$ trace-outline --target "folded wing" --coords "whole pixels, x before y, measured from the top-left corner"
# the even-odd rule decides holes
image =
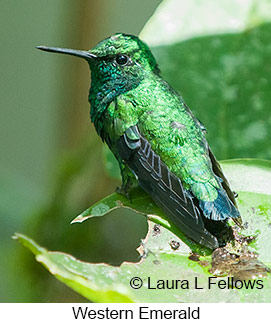
[[[127,129],[117,142],[117,148],[121,157],[127,164],[138,178],[139,184],[152,198],[156,203],[165,213],[174,224],[190,238],[212,249],[217,248],[219,245],[216,237],[206,230],[199,208],[195,204],[193,200],[193,196],[184,188],[180,179],[170,171],[166,165],[162,162],[160,158],[152,149],[150,144],[140,133],[136,125]]]

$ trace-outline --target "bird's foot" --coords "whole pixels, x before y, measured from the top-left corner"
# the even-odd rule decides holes
[[[122,185],[116,188],[116,192],[122,195],[127,198],[130,202],[132,202],[132,198],[131,195],[132,191],[136,188],[138,188],[138,182],[135,180],[129,179],[123,183],[122,184]]]
[[[131,196],[129,191],[127,190],[125,186],[121,185],[123,186],[118,186],[115,191],[116,191],[116,193],[120,194],[127,198],[131,203],[132,201]]]

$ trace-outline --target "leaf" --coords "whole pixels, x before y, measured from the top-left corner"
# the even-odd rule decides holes
[[[238,193],[238,206],[243,218],[244,218],[247,223],[247,229],[242,232],[246,235],[253,235],[257,234],[257,239],[253,249],[260,255],[259,259],[266,263],[271,263],[271,255],[269,251],[271,248],[271,191],[271,161],[264,160],[244,159],[238,160],[229,160],[221,163],[223,170],[228,176],[230,184]]]
[[[271,4],[270,0],[224,0],[217,2],[210,0],[164,0],[146,24],[141,32],[140,36],[151,46],[164,45],[168,45],[195,37],[202,36],[225,33],[234,32],[238,33],[247,29],[265,22],[270,22],[271,18]]]
[[[198,262],[192,261],[185,255],[172,251],[164,252],[156,248],[149,251],[145,259],[143,259],[138,263],[123,263],[119,268],[104,264],[93,264],[80,261],[69,255],[59,252],[50,252],[39,246],[32,240],[20,234],[16,234],[15,238],[32,251],[36,256],[37,261],[42,263],[55,277],[88,299],[95,302],[203,302],[269,302],[270,298],[271,282],[270,277],[261,279],[264,285],[264,289],[233,289],[229,286],[226,290],[218,288],[217,282],[222,279],[212,278],[211,281],[217,283],[209,288],[208,284],[209,280],[208,267],[201,266]],[[130,282],[135,277],[141,278],[143,286],[137,290],[130,287]],[[175,288],[169,290],[165,288],[161,289],[154,289],[161,280],[168,280],[169,287],[173,283]],[[153,235],[151,228],[148,240],[153,239],[152,245],[160,241],[159,235]],[[223,279],[227,283],[227,277]],[[202,289],[196,289],[195,286]]]
[[[271,1],[233,0],[220,2],[211,0],[197,1],[191,1],[165,0],[161,5],[142,31],[141,35],[148,44],[152,46],[152,51],[158,62],[163,76],[170,84],[176,90],[181,94],[194,114],[204,123],[208,131],[207,138],[210,145],[218,159],[245,158],[249,156],[255,158],[271,158],[270,134],[271,124],[270,111],[271,91],[271,66],[270,62],[271,48],[269,42],[271,31]]]
[[[138,188],[130,193],[131,201],[122,195],[117,193],[113,193],[92,206],[83,212],[78,216],[71,222],[72,224],[77,223],[81,223],[91,218],[96,217],[104,216],[110,212],[119,208],[127,208],[132,210],[145,216],[150,220],[155,223],[160,225],[176,234],[188,245],[193,252],[197,252],[201,254],[210,254],[210,250],[191,240],[187,237],[172,223],[167,218],[151,199],[149,195],[142,190],[143,189]],[[188,249],[186,247],[186,254]]]
[[[247,235],[258,235],[253,248],[260,255],[259,259],[266,263],[271,263],[271,255],[269,250],[271,249],[271,178],[271,161],[264,160],[244,159],[238,160],[229,160],[221,163],[224,172],[228,175],[231,187],[238,192],[238,206],[243,218],[244,218],[247,223],[247,227],[243,233]]]
[[[258,277],[263,281],[264,289],[251,288],[234,289],[230,288],[220,289],[214,284],[208,290],[208,281],[211,276],[208,270],[211,268],[211,253],[203,252],[198,262],[189,259],[191,244],[183,236],[176,233],[170,223],[165,221],[164,215],[150,200],[143,191],[137,190],[134,194],[135,199],[131,202],[124,197],[116,193],[103,200],[77,217],[73,222],[82,222],[93,217],[108,215],[110,210],[122,207],[132,208],[137,213],[151,213],[150,219],[156,224],[149,222],[149,232],[139,249],[142,259],[137,263],[124,263],[119,267],[110,266],[106,264],[93,264],[80,261],[69,255],[59,252],[50,252],[39,246],[32,240],[20,234],[14,236],[35,254],[37,261],[41,262],[55,277],[85,297],[96,302],[153,302],[266,302],[270,302],[271,282],[270,275],[266,273],[267,277]],[[221,164],[234,190],[238,192],[238,203],[244,222],[248,224],[241,234],[252,235],[257,235],[256,240],[250,245],[250,250],[259,253],[259,259],[269,266],[271,265],[270,249],[271,217],[271,196],[270,192],[271,174],[271,165],[270,161],[246,159],[248,160],[225,161]],[[169,280],[170,285],[172,280],[183,280],[183,288],[186,284],[186,279],[190,287],[186,289],[181,288],[169,290],[165,289],[148,289],[148,284],[153,288],[159,279]],[[143,281],[142,288],[135,290],[130,287],[130,280],[134,277],[140,277]],[[203,289],[199,290],[195,289],[195,281]],[[227,283],[227,277],[220,277],[224,279]],[[259,184],[258,178],[263,181]],[[257,274],[257,264],[255,268]]]
[[[227,160],[220,163],[224,172],[230,176],[230,185],[239,192],[243,192],[260,193],[264,194],[271,195],[271,161],[266,160],[248,159],[237,159],[233,160]]]
[[[59,252],[49,252],[45,249],[41,247],[31,239],[21,234],[16,233],[13,238],[19,240],[20,243],[29,249],[36,256],[36,260],[41,263],[58,279],[76,291],[83,296],[95,302],[131,302],[128,288],[117,282],[114,282],[114,274],[112,271],[112,267],[105,265],[89,264],[82,262],[67,254]]]
[[[159,224],[162,223],[167,227],[170,226],[168,222],[160,219],[162,213],[158,207],[154,204],[149,195],[145,193],[142,189],[139,188],[134,190],[131,194],[131,201],[122,195],[118,193],[114,193],[106,197],[89,208],[83,212],[78,216],[71,222],[72,224],[77,223],[81,223],[90,218],[103,216],[113,210],[123,207],[132,209],[138,213],[145,214],[150,216],[155,215],[157,220]]]

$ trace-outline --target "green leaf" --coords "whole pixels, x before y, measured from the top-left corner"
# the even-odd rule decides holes
[[[167,229],[176,234],[189,246],[192,251],[202,254],[210,254],[210,250],[202,246],[186,237],[174,224],[170,222],[164,214],[156,205],[152,200],[149,195],[139,188],[137,188],[131,192],[130,196],[131,200],[128,199],[122,195],[117,193],[114,193],[106,197],[89,208],[76,217],[71,223],[81,223],[85,221],[94,217],[98,217],[106,215],[112,211],[121,208],[127,208],[147,217],[148,219],[157,224],[162,226]],[[188,250],[186,246],[185,251],[187,255]]]
[[[229,180],[232,187],[239,192],[261,193],[264,194],[271,195],[271,161],[266,160],[248,159],[237,159],[231,160],[222,161],[221,164],[223,171],[227,174],[229,174]]]
[[[141,32],[140,37],[146,41],[150,45],[154,46],[171,44],[195,37],[202,36],[225,33],[234,32],[238,33],[263,23],[271,21],[271,0],[223,0],[219,1],[207,0],[164,0],[146,24]]]
[[[159,224],[163,223],[166,227],[170,227],[170,224],[165,220],[161,219],[162,213],[158,207],[154,204],[149,195],[145,193],[142,189],[138,188],[131,192],[131,201],[124,196],[118,193],[114,193],[106,197],[95,204],[83,212],[78,216],[71,222],[72,224],[77,223],[81,223],[90,218],[103,216],[113,210],[120,208],[129,208],[139,213],[151,216],[155,215],[153,219],[157,219]]]
[[[271,169],[271,161],[264,160],[244,159],[238,160],[229,160],[221,163],[223,170],[228,176],[231,187],[238,193],[238,206],[245,223],[247,221],[247,228],[242,232],[246,235],[258,235],[252,249],[260,255],[259,259],[266,263],[271,263],[271,256],[270,252],[271,246]]]
[[[150,227],[150,231],[148,235],[147,242],[144,248],[147,253],[143,259],[138,263],[123,263],[120,267],[116,267],[105,264],[94,264],[82,262],[67,254],[59,252],[50,252],[39,246],[32,240],[18,233],[14,237],[31,250],[36,256],[37,261],[41,263],[58,279],[76,291],[90,300],[96,302],[203,302],[270,302],[271,281],[270,277],[261,279],[264,285],[264,289],[230,289],[224,290],[212,285],[211,289],[208,288],[208,280],[210,276],[208,270],[210,266],[208,263],[209,258],[205,256],[205,262],[207,265],[191,260],[185,255],[172,249],[164,250],[164,243],[168,238],[168,232],[164,231],[159,233],[154,233],[153,227]],[[181,289],[180,281],[174,283],[179,286],[176,290],[158,289],[154,289],[160,279],[168,280],[170,286],[173,280],[183,280]],[[139,289],[134,289],[130,287],[130,281],[135,277],[142,279],[143,286]],[[218,281],[224,279],[227,283],[227,278],[214,279],[212,281]],[[197,288],[202,288],[200,291],[194,287],[197,282]],[[174,237],[172,236],[169,242],[172,242]],[[174,242],[179,242],[176,236]]]
[[[139,250],[142,257],[141,261],[137,263],[123,263],[119,268],[105,264],[95,264],[82,262],[69,255],[59,252],[50,252],[39,246],[32,240],[20,234],[14,236],[35,254],[37,261],[41,262],[55,277],[82,295],[91,300],[97,302],[158,302],[266,302],[270,302],[271,282],[270,275],[258,268],[260,262],[252,263],[242,274],[249,274],[252,269],[264,283],[264,289],[245,289],[220,289],[215,285],[208,289],[209,270],[211,269],[211,255],[204,251],[198,262],[189,259],[191,245],[188,239],[184,239],[166,219],[162,213],[151,201],[143,191],[139,190],[134,192],[134,198],[131,202],[121,195],[114,193],[87,210],[72,222],[82,222],[91,218],[107,215],[113,209],[125,207],[135,210],[135,212],[147,215],[152,222],[149,222],[149,231]],[[257,235],[256,239],[249,247],[250,251],[259,252],[259,259],[267,265],[271,266],[270,248],[271,204],[271,161],[247,159],[246,160],[226,161],[222,163],[223,169],[233,188],[239,195],[237,201],[246,227],[241,233],[245,235]],[[150,287],[154,288],[159,279],[169,280],[170,284],[173,279],[183,280],[183,288],[172,290],[162,289],[148,289],[148,278]],[[144,285],[139,289],[131,289],[130,280],[134,277],[140,277]],[[195,289],[195,279],[202,290]],[[185,279],[188,281],[189,289],[183,289],[186,285]],[[227,282],[227,277],[221,277],[223,279]],[[264,273],[266,277],[260,277]]]
[[[101,264],[97,265],[84,263],[67,254],[59,252],[49,252],[45,249],[41,247],[31,239],[21,234],[16,233],[13,238],[18,240],[22,244],[33,252],[36,257],[36,260],[41,263],[58,279],[76,291],[83,296],[95,302],[131,302],[131,298],[129,296],[129,291],[127,287],[114,280],[114,274],[111,266]]]

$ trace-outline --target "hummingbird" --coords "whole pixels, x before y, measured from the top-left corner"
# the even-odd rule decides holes
[[[89,93],[90,111],[90,117],[98,134],[113,153],[119,164],[122,180],[121,192],[127,195],[137,184],[150,195],[154,202],[161,208],[172,223],[176,226],[189,238],[211,249],[215,249],[226,244],[221,232],[226,229],[230,232],[228,240],[233,238],[232,230],[228,220],[233,219],[235,223],[241,226],[242,220],[236,204],[235,197],[219,164],[211,150],[205,137],[206,131],[205,127],[193,114],[181,96],[161,77],[159,67],[149,47],[136,36],[122,33],[117,33],[100,42],[96,47],[87,51],[55,47],[37,46],[40,50],[71,55],[83,58],[88,62],[91,73],[91,85]]]

